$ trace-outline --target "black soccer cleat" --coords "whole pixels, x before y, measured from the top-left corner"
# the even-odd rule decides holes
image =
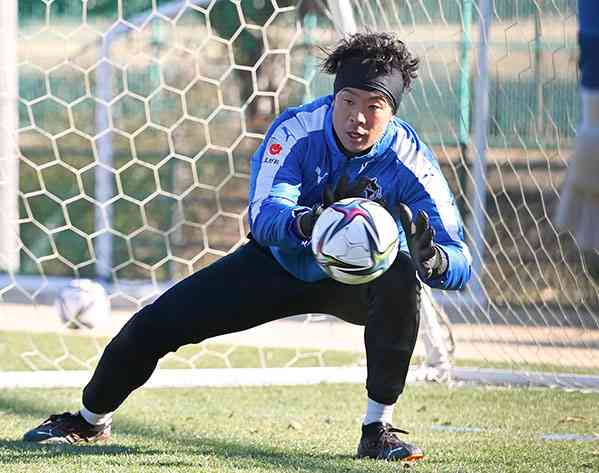
[[[90,424],[78,413],[74,414],[66,412],[61,414],[52,415],[38,426],[24,434],[23,441],[28,442],[33,442],[41,444],[73,444],[83,442],[90,443],[107,441],[111,435],[111,424],[107,424],[96,426]]]
[[[362,425],[362,434],[357,452],[357,458],[368,458],[385,460],[390,461],[413,462],[423,459],[424,455],[423,451],[419,448],[403,441],[395,433],[409,434],[407,432],[393,427],[389,424],[377,422],[366,425]]]

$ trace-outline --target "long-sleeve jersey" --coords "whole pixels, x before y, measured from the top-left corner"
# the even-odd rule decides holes
[[[407,123],[396,117],[391,120],[386,130],[367,154],[348,158],[337,144],[333,129],[333,96],[324,96],[302,106],[288,109],[275,120],[261,145],[252,157],[249,196],[250,229],[255,240],[260,244],[269,247],[275,259],[290,273],[303,281],[316,281],[329,277],[318,265],[311,251],[310,242],[298,235],[295,219],[298,214],[320,202],[326,185],[334,187],[342,175],[347,175],[351,182],[362,176],[370,177],[371,183],[366,190],[364,197],[373,199],[384,198],[398,225],[401,241],[401,251],[408,252],[407,242],[395,208],[401,202],[409,206],[414,216],[421,210],[426,211],[435,230],[435,242],[448,256],[448,268],[441,276],[423,281],[433,288],[461,289],[469,279],[471,270],[471,257],[463,236],[463,225],[452,194],[434,155]]]
[[[582,87],[588,89],[595,91],[599,90],[599,58],[597,58],[597,48],[599,48],[599,23],[597,20],[599,13],[599,2],[596,0],[578,0],[579,36],[581,82]]]

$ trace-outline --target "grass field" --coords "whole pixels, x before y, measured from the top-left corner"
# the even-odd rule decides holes
[[[113,439],[108,445],[72,447],[27,445],[19,440],[23,432],[51,413],[77,408],[80,397],[80,390],[0,390],[0,469],[3,473],[40,472],[247,472],[393,472],[402,470],[399,465],[369,460],[354,460],[364,402],[363,387],[354,385],[320,385],[303,387],[242,388],[180,390],[144,389],[132,394],[115,417]],[[411,431],[409,439],[426,450],[426,459],[411,470],[419,472],[502,473],[525,472],[599,472],[599,441],[554,441],[543,439],[544,434],[577,434],[591,437],[599,432],[599,395],[553,390],[466,388],[450,389],[444,386],[416,385],[408,387],[396,410],[396,425]]]

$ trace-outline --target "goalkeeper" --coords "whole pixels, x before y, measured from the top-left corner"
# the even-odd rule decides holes
[[[250,240],[234,252],[176,284],[156,300],[136,313],[105,348],[91,380],[83,390],[82,407],[78,412],[54,415],[24,435],[24,441],[44,443],[71,443],[104,440],[110,436],[112,415],[132,391],[148,381],[160,358],[186,344],[199,343],[208,338],[245,329],[294,314],[329,313],[347,321],[365,326],[364,336],[367,360],[367,405],[356,456],[390,460],[413,461],[423,458],[422,450],[399,437],[402,431],[391,426],[394,406],[404,386],[418,331],[421,281],[434,288],[461,289],[470,277],[470,254],[464,242],[461,219],[448,186],[432,153],[407,123],[394,116],[416,76],[418,62],[399,39],[383,32],[351,35],[328,53],[322,65],[324,72],[335,74],[334,94],[288,110],[276,119],[252,159],[249,195]],[[358,196],[385,202],[403,231],[401,249],[392,267],[376,280],[360,286],[344,285],[327,277],[317,264],[310,250],[311,230],[320,211],[335,200]]]
[[[579,0],[579,28],[580,66],[581,76],[580,89],[582,108],[582,119],[577,132],[574,152],[568,167],[567,175],[561,191],[561,198],[557,212],[557,223],[561,228],[572,232],[578,244],[588,257],[587,261],[592,274],[599,280],[599,74],[599,2],[595,0]]]

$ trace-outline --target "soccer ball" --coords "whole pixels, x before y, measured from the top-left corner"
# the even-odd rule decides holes
[[[380,205],[365,198],[348,198],[339,201],[326,208],[316,221],[312,235],[312,250],[318,263],[323,270],[334,279],[342,283],[355,285],[370,282],[384,273],[393,263],[397,255],[399,243],[399,234],[397,225],[393,217]]]
[[[79,280],[73,280],[61,290],[55,301],[55,306],[59,316],[65,327],[72,329],[92,329],[108,320],[110,313],[110,302],[103,286],[98,283],[88,279],[81,279]]]

